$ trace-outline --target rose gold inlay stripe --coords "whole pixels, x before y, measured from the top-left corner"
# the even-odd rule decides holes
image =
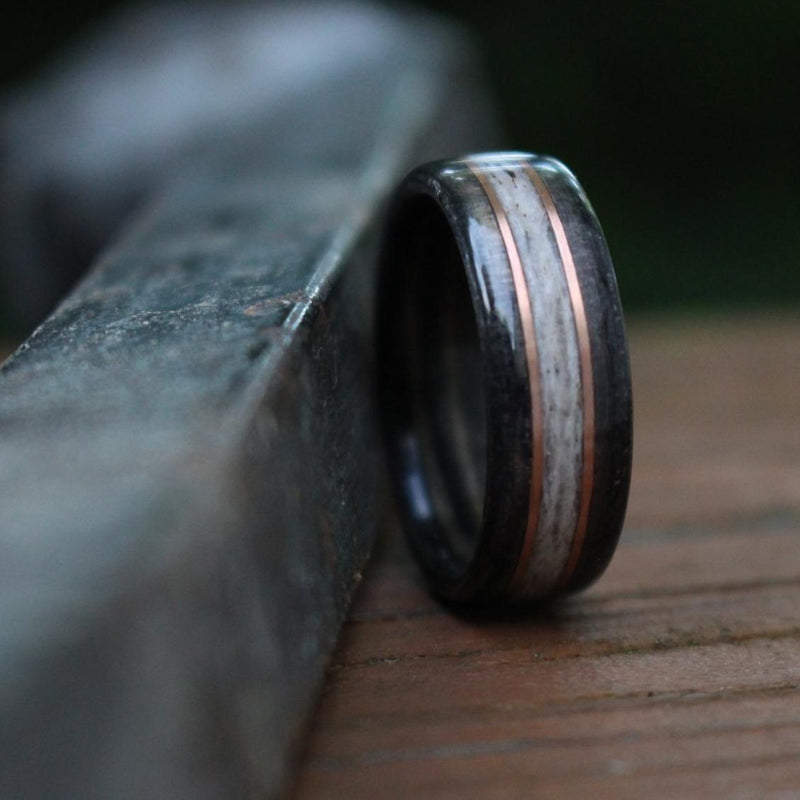
[[[532,463],[528,515],[523,545],[512,579],[512,586],[518,586],[525,577],[529,560],[532,553],[537,531],[542,496],[544,457],[542,399],[539,381],[539,359],[530,296],[518,248],[507,217],[489,178],[476,167],[470,166],[471,170],[483,188],[493,212],[507,253],[519,308],[529,383],[532,425]]]
[[[583,411],[583,456],[580,509],[578,520],[569,556],[558,582],[559,587],[565,585],[573,574],[585,539],[593,485],[595,436],[594,392],[590,342],[585,306],[574,260],[565,230],[549,190],[534,168],[528,166],[525,170],[541,198],[556,240],[568,287],[579,345]]]

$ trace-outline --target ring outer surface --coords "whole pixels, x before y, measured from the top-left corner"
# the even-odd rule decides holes
[[[378,346],[379,391],[390,467],[409,543],[435,593],[445,601],[485,605],[528,602],[582,589],[602,573],[614,552],[623,523],[631,472],[632,408],[629,361],[622,312],[613,269],[603,234],[588,200],[573,175],[555,159],[522,153],[481,155],[419,166],[404,180],[389,210],[379,273]],[[491,203],[483,175],[496,170],[532,170],[544,186],[570,247],[580,287],[590,348],[593,416],[591,491],[581,542],[575,543],[568,574],[560,570],[545,589],[527,586],[518,578],[527,565],[521,563],[531,529],[535,447],[542,447],[541,431],[537,431],[531,389],[540,380],[531,361],[531,343],[526,341],[519,288],[512,278],[513,257],[499,224],[497,197]],[[463,265],[478,332],[486,413],[487,459],[482,521],[472,557],[466,561],[455,556],[447,530],[434,513],[421,514],[410,493],[411,481],[424,481],[424,465],[415,444],[415,417],[405,382],[409,373],[402,331],[397,331],[396,304],[404,289],[407,240],[415,235],[413,221],[403,217],[410,203],[423,196],[434,202],[448,223]],[[535,531],[527,559],[537,558]],[[520,214],[521,209],[502,207],[500,214]],[[527,291],[537,290],[526,271]]]

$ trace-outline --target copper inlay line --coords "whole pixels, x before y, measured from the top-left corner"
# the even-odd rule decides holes
[[[574,259],[564,227],[550,192],[545,183],[533,167],[528,166],[524,169],[540,196],[553,231],[568,287],[579,345],[583,412],[583,454],[580,507],[578,520],[568,559],[558,581],[558,586],[564,586],[572,576],[578,561],[586,534],[594,477],[595,421],[593,375],[589,332],[584,301]]]
[[[511,583],[515,587],[520,586],[524,580],[536,538],[542,498],[544,466],[543,412],[541,390],[539,378],[539,357],[531,302],[527,283],[519,252],[509,221],[489,178],[478,168],[470,165],[471,170],[483,188],[498,225],[510,266],[519,310],[528,376],[531,405],[531,429],[532,463],[527,522],[523,544]]]

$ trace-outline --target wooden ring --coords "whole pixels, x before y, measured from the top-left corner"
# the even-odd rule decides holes
[[[389,211],[379,273],[378,349],[380,400],[390,468],[410,544],[437,595],[459,602],[513,602],[538,600],[585,587],[602,573],[612,556],[622,528],[631,474],[632,410],[629,360],[623,317],[612,264],[599,224],[576,178],[557,160],[525,153],[491,153],[418,167],[402,182]]]

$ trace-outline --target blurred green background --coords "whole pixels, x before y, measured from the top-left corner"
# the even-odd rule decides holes
[[[617,268],[624,303],[628,309],[794,306],[800,296],[800,200],[798,196],[798,87],[800,76],[800,2],[701,0],[690,3],[644,3],[631,0],[491,3],[431,0],[423,5],[462,22],[482,45],[487,75],[512,147],[557,155],[579,175],[603,223]],[[120,2],[76,2],[21,4],[18,19],[3,26],[0,44],[0,79],[5,89],[33,73],[68,38]]]
[[[651,3],[626,0],[557,3],[522,2],[499,4],[452,2],[430,3],[445,13],[461,16],[485,41],[487,68],[514,146],[557,155],[580,177],[607,233],[626,308],[753,306],[761,304],[794,304],[800,295],[800,215],[798,139],[800,72],[800,2],[739,2],[732,0]]]

